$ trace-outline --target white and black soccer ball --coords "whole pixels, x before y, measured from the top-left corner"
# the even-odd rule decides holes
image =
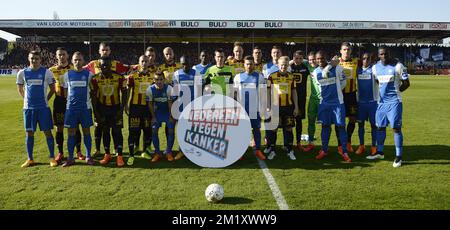
[[[216,183],[213,183],[208,186],[205,191],[205,196],[208,201],[211,202],[215,203],[220,201],[223,199],[224,195],[224,191],[222,186]]]

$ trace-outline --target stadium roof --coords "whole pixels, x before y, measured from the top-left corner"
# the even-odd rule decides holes
[[[286,41],[301,42],[315,42],[332,43],[346,40],[358,43],[368,42],[373,43],[442,43],[442,39],[450,37],[450,22],[410,22],[364,21],[300,21],[286,20],[280,21],[242,20],[121,20],[0,20],[0,30],[24,37],[35,37],[47,42],[90,41],[94,42],[106,40],[106,39],[126,42],[139,41],[150,38],[152,42],[189,41],[194,42],[224,42],[238,39],[250,42],[282,42]]]

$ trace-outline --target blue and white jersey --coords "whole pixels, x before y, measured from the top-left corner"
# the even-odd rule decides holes
[[[267,79],[271,74],[276,72],[280,70],[279,69],[278,65],[277,65],[272,62],[268,62],[270,63],[267,63],[263,66],[262,73],[265,79]]]
[[[331,105],[343,104],[344,103],[342,90],[345,88],[346,82],[346,77],[341,66],[331,67],[328,72],[325,68],[317,67],[312,74],[316,78],[318,83],[321,97],[320,104]]]
[[[357,94],[358,102],[361,103],[368,103],[378,101],[378,94],[379,96],[378,88],[378,84],[377,84],[374,76],[372,73],[372,68],[371,66],[367,68],[360,67],[358,70],[357,82],[358,86]]]
[[[24,109],[39,109],[48,107],[47,94],[47,90],[50,85],[55,84],[55,81],[53,73],[45,67],[41,67],[35,71],[29,67],[19,71],[17,75],[16,82],[17,85],[25,85],[24,94]]]
[[[195,69],[199,74],[203,76],[206,73],[207,69],[211,67],[212,66],[214,65],[210,63],[209,63],[205,66],[201,64],[200,64],[193,66],[192,70],[193,69]]]
[[[156,84],[152,84],[147,90],[146,93],[146,100],[149,102],[153,102],[156,115],[157,116],[159,117],[164,116],[168,116],[169,114],[169,101],[172,100],[172,88],[170,85],[164,84],[164,86],[160,89],[157,88]]]
[[[202,80],[203,79],[199,72],[194,69],[190,69],[188,73],[187,73],[182,69],[180,69],[175,72],[173,76],[172,82],[174,90],[172,93],[172,96],[177,97],[183,97],[184,93],[190,92],[189,102],[193,101],[197,97],[201,96]]]
[[[237,91],[238,97],[238,101],[245,106],[244,107],[251,119],[257,119],[256,115],[260,108],[260,103],[261,99],[260,90],[261,85],[265,83],[264,77],[260,72],[255,71],[249,74],[244,72],[237,74],[234,78],[234,87]]]
[[[402,99],[400,90],[401,80],[408,80],[409,76],[405,67],[401,63],[397,63],[395,66],[389,64],[384,66],[380,61],[372,67],[372,71],[375,78],[379,83],[379,103],[395,103],[402,102]]]
[[[92,79],[93,75],[90,71],[85,69],[79,72],[73,70],[69,70],[64,76],[64,82],[63,87],[68,90],[67,97],[67,103],[66,108],[68,109],[83,110],[92,108],[91,100],[90,95],[90,83]]]

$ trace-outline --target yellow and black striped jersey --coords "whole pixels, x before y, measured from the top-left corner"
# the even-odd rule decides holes
[[[128,75],[126,79],[127,81],[127,86],[130,90],[131,96],[130,94],[131,98],[130,104],[135,105],[147,105],[146,96],[146,92],[149,87],[154,83],[154,72],[149,72],[145,73],[139,72],[134,72],[129,75]]]
[[[167,84],[172,85],[172,80],[174,72],[175,72],[183,67],[182,66],[180,63],[175,62],[172,64],[168,64],[166,63],[162,64],[158,67],[160,71],[162,71],[164,75],[166,81],[164,82]]]
[[[94,76],[91,82],[91,87],[96,97],[101,104],[108,106],[116,105],[120,105],[120,96],[125,88],[125,84],[124,77],[121,75],[113,73],[111,77],[107,77],[100,73]]]
[[[255,70],[259,72],[260,73],[262,73],[262,71],[264,63],[261,62],[261,63],[256,64],[255,62]]]
[[[54,66],[48,69],[53,73],[55,80],[55,95],[58,96],[62,97],[66,97],[64,87],[63,88],[64,82],[64,74],[68,72],[70,69],[74,69],[72,65],[68,65],[64,67]]]
[[[357,91],[357,85],[356,87],[357,77],[357,70],[359,62],[359,58],[352,58],[352,59],[345,61],[341,58],[340,61],[339,65],[343,67],[344,71],[344,74],[347,80],[346,85],[344,89],[344,93],[352,93]]]
[[[245,71],[244,64],[244,60],[238,60],[234,58],[229,60],[224,64],[233,68],[235,74],[238,74]]]
[[[276,105],[283,106],[290,106],[294,105],[293,100],[293,92],[296,87],[295,80],[293,74],[288,72],[284,73],[277,72],[270,74],[268,78],[267,83],[269,89],[272,94],[272,103]],[[276,103],[276,97],[278,97],[278,103]]]

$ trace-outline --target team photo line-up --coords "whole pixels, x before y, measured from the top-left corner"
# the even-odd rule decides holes
[[[319,161],[329,154],[328,144],[331,136],[331,125],[334,124],[338,145],[338,152],[345,162],[351,162],[349,153],[366,154],[364,139],[366,120],[371,124],[371,146],[366,159],[384,159],[383,149],[388,125],[394,130],[395,156],[393,167],[400,167],[402,163],[402,94],[410,85],[409,76],[405,67],[390,55],[389,48],[385,46],[378,47],[377,53],[364,52],[360,57],[352,57],[352,45],[347,42],[341,43],[340,56],[331,57],[323,50],[306,54],[299,50],[292,55],[292,59],[283,55],[280,46],[273,46],[270,51],[272,60],[262,64],[262,50],[255,46],[251,56],[245,56],[242,43],[235,42],[232,56],[227,57],[221,48],[214,51],[215,64],[208,63],[209,55],[205,50],[199,53],[200,64],[194,65],[188,56],[182,55],[177,63],[173,48],[167,47],[163,50],[164,64],[155,64],[157,50],[149,46],[136,65],[126,65],[111,59],[111,49],[109,43],[100,43],[99,50],[100,58],[86,64],[82,52],[74,52],[70,58],[66,48],[60,47],[56,50],[57,64],[48,69],[41,65],[42,57],[39,50],[31,50],[28,55],[29,67],[18,72],[16,82],[18,91],[24,100],[23,112],[26,135],[25,145],[28,158],[21,166],[25,168],[36,164],[33,157],[34,135],[39,123],[39,129],[44,132],[48,146],[50,166],[55,167],[61,164],[65,167],[75,164],[75,159],[85,160],[88,165],[96,165],[95,156],[99,156],[103,139],[104,154],[99,163],[106,166],[116,154],[116,165],[122,168],[125,164],[123,156],[123,113],[128,114],[128,142],[129,154],[126,164],[130,166],[134,164],[135,156],[140,146],[141,132],[143,133],[143,147],[141,156],[156,163],[165,157],[169,162],[184,158],[181,148],[175,156],[172,151],[175,140],[175,128],[178,115],[187,104],[200,96],[213,93],[227,95],[240,102],[250,116],[253,138],[250,144],[257,158],[272,160],[276,157],[277,128],[281,128],[283,135],[283,150],[291,160],[296,160],[294,149],[305,152],[315,149],[314,139],[316,122],[322,125],[321,136],[322,146],[315,158]],[[166,151],[161,151],[158,132],[165,122]],[[308,144],[302,145],[302,121],[307,118]],[[359,145],[354,151],[351,140],[356,124],[358,124]],[[67,128],[67,143],[68,156],[64,157],[64,128]],[[94,126],[94,150],[91,155],[92,140],[90,126]],[[308,78],[311,82],[309,100],[306,104]],[[53,112],[47,103],[54,95]],[[276,119],[276,125],[269,129],[267,124]],[[85,157],[81,152],[82,139],[85,147]],[[112,135],[114,154],[110,149]],[[51,133],[56,125],[56,137]],[[55,157],[55,138],[58,153]],[[265,138],[260,132],[265,128]],[[152,143],[155,152],[150,152]],[[262,150],[262,139],[266,147]]]

